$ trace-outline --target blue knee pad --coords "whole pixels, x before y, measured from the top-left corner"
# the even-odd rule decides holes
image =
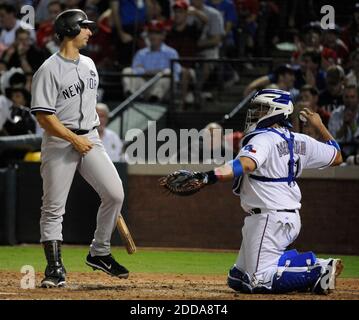
[[[296,250],[290,250],[285,252],[280,258],[278,262],[278,267],[284,267],[284,270],[279,274],[274,275],[272,283],[272,293],[283,293],[295,291],[305,291],[313,287],[321,275],[322,271],[321,266],[315,266],[316,257],[313,252],[298,253]]]
[[[298,253],[296,249],[293,250],[285,251],[278,261],[278,266],[293,267],[301,267],[312,266],[315,264],[316,258],[315,254],[311,251],[302,253]]]
[[[295,249],[291,250],[285,251],[279,259],[278,264],[278,266],[285,266],[287,261],[293,258],[298,255],[299,255],[299,252]]]
[[[236,268],[236,266],[233,266],[230,270],[228,275],[227,282],[228,286],[232,289],[239,292],[246,293],[252,293],[252,288],[250,284],[250,278],[248,274]]]

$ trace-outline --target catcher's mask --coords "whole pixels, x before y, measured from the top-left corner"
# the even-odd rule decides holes
[[[288,116],[293,112],[293,103],[289,92],[276,89],[264,89],[257,92],[251,101],[250,106],[247,112],[245,127],[245,132],[248,133],[255,129],[269,127],[276,123],[288,127],[292,127],[288,120]]]

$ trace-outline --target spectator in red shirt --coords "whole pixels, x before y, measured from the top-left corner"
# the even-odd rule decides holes
[[[193,57],[197,56],[198,50],[197,43],[201,35],[202,30],[200,25],[196,24],[196,20],[192,20],[193,24],[188,20],[189,15],[202,14],[201,12],[197,11],[194,7],[190,7],[185,0],[176,0],[173,6],[173,10],[174,14],[171,28],[167,35],[166,39],[166,43],[171,47],[175,48],[179,54],[180,57]],[[206,19],[205,15],[202,19]],[[189,66],[192,64],[184,64]]]
[[[167,44],[177,50],[181,58],[193,57],[197,56],[198,51],[197,48],[197,43],[201,36],[202,29],[194,20],[191,24],[188,18],[189,15],[202,14],[201,12],[196,10],[194,7],[190,7],[185,0],[177,0],[173,6],[173,10],[174,14],[172,27],[167,36],[166,41]],[[186,103],[192,103],[194,99],[192,93],[188,93],[190,84],[195,79],[195,72],[193,68],[193,64],[189,62],[182,63],[181,84],[181,99],[180,108],[185,109],[186,107]]]
[[[298,49],[292,54],[292,62],[296,64],[300,64],[303,54],[308,51],[315,51],[320,53],[321,57],[321,65],[322,69],[327,70],[330,66],[338,63],[338,55],[335,49],[327,47],[322,44],[322,29],[319,21],[314,21],[316,22],[311,22],[304,27],[302,33],[300,37],[295,39],[295,43]],[[331,34],[327,39],[332,40]],[[331,46],[333,44],[330,42]]]
[[[37,46],[42,49],[46,48],[50,53],[54,53],[58,49],[57,40],[54,33],[54,27],[53,27],[56,16],[64,10],[64,4],[58,0],[53,0],[49,2],[47,7],[48,11],[48,15],[49,19],[45,21],[40,24],[36,33],[37,39]]]
[[[109,69],[113,67],[115,58],[115,48],[111,40],[111,29],[109,25],[102,19],[101,21],[99,18],[99,13],[97,7],[93,5],[87,5],[84,10],[88,17],[92,21],[97,21],[97,27],[92,30],[92,35],[89,40],[87,46],[82,50],[84,54],[92,58],[96,65],[98,69]]]
[[[335,26],[335,29],[330,29],[326,30],[323,34],[323,39],[322,43],[324,47],[331,49],[336,52],[337,59],[337,63],[339,64],[343,64],[348,61],[347,60],[349,53],[348,47],[347,46],[339,37],[340,31],[338,26]]]
[[[295,42],[297,50],[293,52],[292,57],[292,62],[298,64],[299,64],[302,56],[304,52],[308,50],[321,52],[321,28],[319,22],[311,22],[303,27],[302,31],[298,38],[295,38]]]

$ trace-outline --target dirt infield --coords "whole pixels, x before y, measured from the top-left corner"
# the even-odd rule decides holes
[[[124,280],[109,277],[99,272],[93,273],[77,273],[73,272],[68,275],[68,283],[66,288],[52,289],[44,289],[37,287],[34,289],[20,289],[20,281],[22,274],[19,273],[0,271],[0,299],[71,299],[75,300],[80,299],[155,299],[228,299],[259,300],[263,299],[280,300],[286,299],[293,300],[303,299],[307,300],[318,299],[342,299],[359,300],[359,279],[338,279],[338,289],[334,292],[327,296],[322,296],[307,294],[269,295],[248,295],[235,293],[226,286],[226,280],[225,276],[174,275],[170,274],[131,274],[130,279]],[[43,274],[36,274],[36,285],[39,285],[42,275]]]

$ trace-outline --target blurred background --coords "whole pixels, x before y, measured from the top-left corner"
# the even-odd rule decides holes
[[[340,168],[306,173],[303,178],[303,232],[299,240],[303,248],[314,244],[323,252],[359,253],[358,218],[357,209],[358,205],[359,123],[359,1],[276,0],[270,1],[248,0],[14,0],[0,2],[0,244],[38,242],[38,223],[42,194],[39,167],[42,131],[29,111],[31,78],[44,60],[60,48],[53,29],[54,18],[64,9],[82,8],[97,25],[87,47],[81,51],[95,61],[100,78],[97,112],[101,121],[99,132],[107,151],[117,167],[124,182],[127,196],[124,211],[138,244],[144,246],[195,247],[234,249],[239,246],[244,213],[240,208],[240,199],[231,196],[230,184],[216,186],[189,199],[168,198],[156,186],[158,177],[175,169],[192,166],[128,165],[125,151],[131,143],[124,139],[127,131],[136,127],[148,133],[148,121],[155,123],[157,132],[163,128],[180,129],[231,129],[235,132],[222,138],[236,155],[243,133],[247,103],[254,91],[263,88],[277,88],[290,91],[296,104],[292,120],[294,130],[315,136],[298,118],[299,111],[305,106],[319,113],[324,123],[342,147],[346,163]],[[89,243],[94,229],[98,201],[92,189],[77,175],[70,195],[64,228],[66,243]],[[335,10],[335,29],[324,30],[320,23],[323,16],[320,12],[322,5],[332,5]],[[20,12],[22,5],[32,5],[35,9],[35,29],[29,29]],[[146,56],[147,50],[158,51],[157,59],[153,60]],[[202,169],[206,166],[199,165],[193,168]]]

